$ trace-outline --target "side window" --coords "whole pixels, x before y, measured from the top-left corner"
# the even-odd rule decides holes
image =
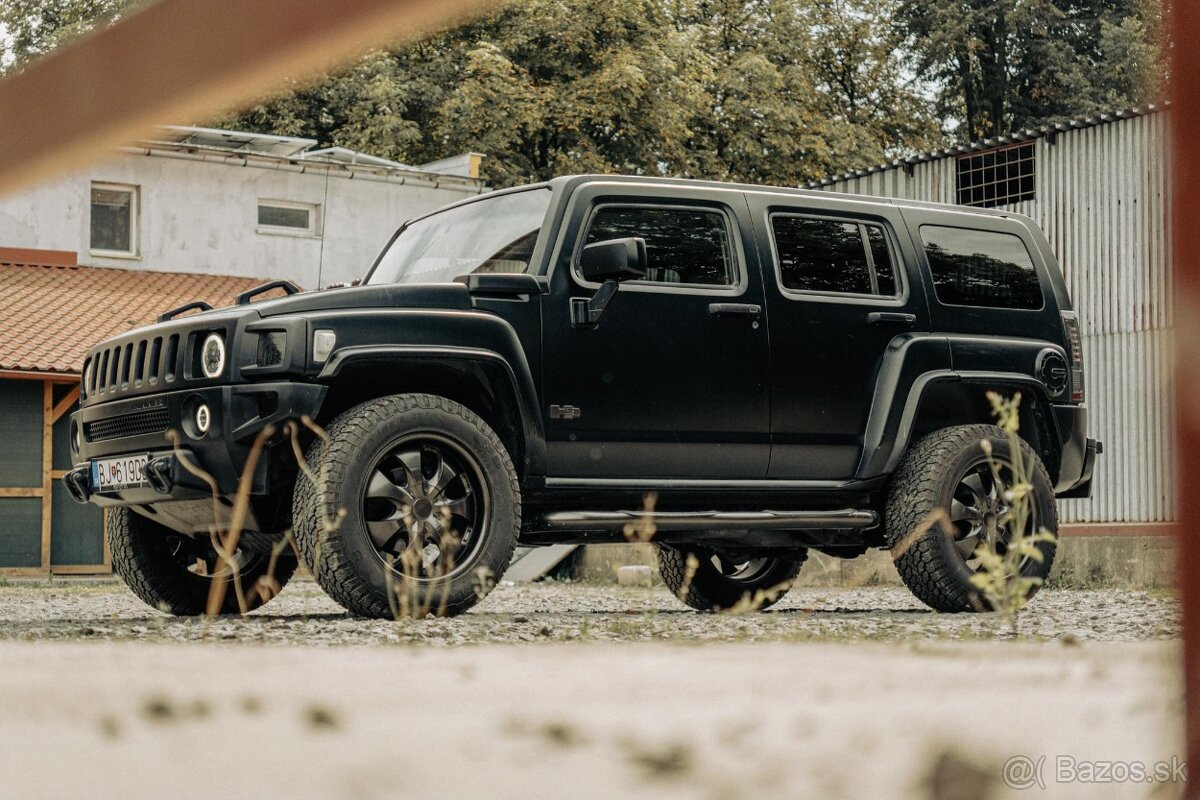
[[[930,265],[937,297],[942,304],[1015,309],[1040,309],[1044,303],[1041,286],[1030,254],[1019,236],[998,232],[938,226],[921,226],[921,235]]]
[[[733,286],[736,282],[728,225],[724,215],[716,211],[688,208],[624,207],[607,206],[599,209],[593,217],[584,244],[618,238],[642,237],[647,245],[648,266],[644,282],[710,286]]]
[[[315,204],[283,201],[259,200],[257,207],[257,233],[278,233],[315,236],[320,234],[319,216],[320,206]]]
[[[770,217],[783,288],[799,291],[869,295],[895,296],[899,289],[893,260],[886,235],[880,225],[799,216],[788,214],[777,214]]]
[[[878,294],[894,296],[898,293],[898,289],[893,262],[888,246],[886,237],[882,228],[876,225],[864,225],[868,241],[869,251],[872,257],[872,265],[877,278],[878,288]]]

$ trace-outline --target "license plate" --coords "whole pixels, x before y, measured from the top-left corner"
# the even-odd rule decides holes
[[[145,476],[145,468],[148,461],[148,455],[142,454],[109,459],[100,459],[92,461],[91,466],[92,485],[93,491],[104,491],[146,487],[150,485]]]

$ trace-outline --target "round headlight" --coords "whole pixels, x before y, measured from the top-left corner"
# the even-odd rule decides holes
[[[225,346],[220,334],[212,333],[204,341],[201,352],[201,369],[206,378],[216,378],[223,372],[226,358]]]

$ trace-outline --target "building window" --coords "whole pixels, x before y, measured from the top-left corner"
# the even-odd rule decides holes
[[[91,187],[90,212],[90,252],[95,255],[123,257],[137,257],[138,187],[94,182]]]
[[[258,202],[257,213],[257,228],[260,233],[276,233],[313,236],[319,235],[319,205],[282,201],[264,200]]]
[[[892,258],[886,236],[881,226],[874,224],[805,217],[778,213],[770,218],[782,285],[786,289],[797,291],[846,294],[896,296],[898,290]]]
[[[598,210],[592,219],[585,244],[627,237],[639,237],[645,239],[647,251],[647,266],[644,282],[705,286],[732,286],[736,281],[726,217],[721,212],[688,208],[636,207],[607,206]]]
[[[1013,204],[1035,198],[1035,153],[1033,141],[958,156],[957,165],[957,204],[981,207],[992,207]]]
[[[1033,262],[1023,241],[1016,235],[989,231],[926,225],[919,228],[933,278],[938,301],[944,305],[1036,310],[1043,307],[1042,288]]]

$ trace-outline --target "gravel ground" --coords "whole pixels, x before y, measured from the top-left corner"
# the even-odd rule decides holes
[[[1177,763],[1183,751],[1179,642],[1090,643],[1074,646],[1027,642],[837,643],[777,642],[688,645],[663,642],[498,644],[480,648],[254,646],[125,642],[0,642],[0,797],[16,800],[159,800],[169,798],[208,800],[380,800],[401,797],[439,800],[561,798],[576,800],[745,800],[808,798],[915,800],[1021,800],[1025,798],[1176,798],[1183,792],[1177,773],[1167,772],[1160,783],[1061,777],[1059,757],[1085,762]],[[1016,760],[1039,772],[1009,772]]]
[[[938,615],[925,610],[902,588],[797,589],[772,611],[735,617],[702,615],[685,609],[664,590],[567,583],[502,584],[477,608],[459,618],[394,621],[353,619],[304,579],[248,619],[179,620],[146,608],[118,582],[7,583],[0,593],[0,798],[150,800],[163,797],[313,800],[396,797],[735,800],[794,797],[1007,800],[1035,796],[1162,799],[1181,796],[1181,783],[1092,783],[1060,777],[1059,759],[1176,764],[1183,748],[1178,605],[1167,592],[1044,590],[1022,615],[1023,641],[1008,641],[991,615]],[[1018,760],[1039,770],[1015,784],[1008,770]]]
[[[687,642],[756,641],[971,640],[1008,636],[994,615],[930,613],[903,588],[796,589],[769,611],[739,616],[704,615],[687,610],[662,587],[634,588],[574,583],[500,584],[482,604],[459,618],[391,621],[355,619],[326,597],[311,580],[296,580],[274,601],[245,619],[174,619],[147,608],[120,583],[56,582],[0,585],[0,640],[135,640],[153,642],[209,640],[337,646],[408,643],[432,646],[530,641],[668,641]],[[1118,590],[1044,590],[1021,615],[1021,636],[1034,640],[1119,642],[1179,638],[1180,610],[1172,594]]]

